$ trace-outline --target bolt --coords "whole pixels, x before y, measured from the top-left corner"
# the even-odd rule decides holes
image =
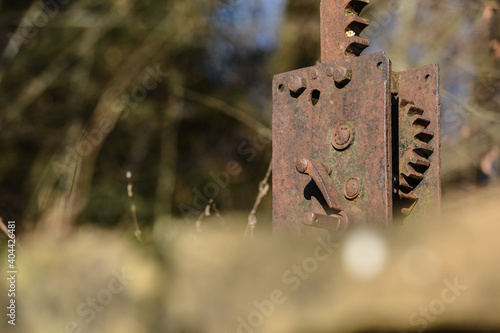
[[[326,70],[327,77],[328,76],[330,77],[334,75],[334,68],[330,66],[330,68],[329,66]]]
[[[340,84],[346,81],[347,81],[351,80],[352,76],[352,70],[348,70],[346,67],[342,66],[338,66],[334,69],[333,74],[333,76],[336,83]]]
[[[299,92],[307,87],[307,83],[306,79],[300,76],[296,75],[292,77],[293,78],[289,81],[288,86],[289,90],[294,93],[299,93]]]
[[[354,178],[351,178],[345,183],[344,188],[344,194],[347,199],[352,200],[356,199],[359,196],[360,192],[360,184],[358,180]]]
[[[350,139],[351,135],[348,126],[344,125],[342,125],[338,127],[337,131],[334,135],[334,138],[336,142],[339,146],[342,146],[348,143]]]
[[[296,164],[296,168],[299,173],[305,173],[308,167],[308,163],[307,159],[303,158],[301,158],[297,160]]]
[[[347,124],[343,123],[339,123],[336,128],[332,129],[331,143],[334,147],[335,149],[339,150],[343,150],[347,148],[352,142],[354,137],[349,126]]]
[[[314,69],[311,74],[312,79],[315,80],[319,77],[319,72],[315,69]]]

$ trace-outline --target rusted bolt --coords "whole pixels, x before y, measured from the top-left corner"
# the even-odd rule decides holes
[[[315,69],[314,69],[311,74],[311,78],[314,80],[316,80],[319,76],[319,72]]]
[[[341,125],[338,129],[336,133],[334,134],[334,138],[337,144],[340,145],[344,145],[348,143],[351,135],[350,132],[349,128],[345,125]]]
[[[303,158],[301,158],[297,160],[296,165],[296,170],[300,173],[305,173],[308,167],[308,163],[307,159]]]
[[[296,75],[292,77],[288,84],[288,87],[290,91],[294,93],[298,93],[302,90],[304,90],[307,86],[307,82],[305,78],[304,78],[300,76]]]
[[[351,178],[345,183],[344,188],[344,194],[347,199],[352,200],[356,199],[359,196],[360,192],[360,184],[358,180],[354,178]]]
[[[351,80],[352,78],[352,70],[348,70],[346,67],[342,66],[338,66],[334,69],[333,74],[333,76],[336,83],[341,84]]]
[[[350,146],[353,140],[353,134],[350,128],[347,124],[343,123],[339,123],[332,131],[331,138],[331,143],[335,149],[339,150],[343,150]]]
[[[334,71],[335,71],[334,67],[330,66],[326,69],[326,75],[330,77],[334,75]]]
[[[309,163],[307,159],[305,158],[298,158],[296,162],[296,170],[300,173],[306,173]],[[329,163],[321,162],[321,164],[325,170],[329,175],[332,173],[332,169]]]

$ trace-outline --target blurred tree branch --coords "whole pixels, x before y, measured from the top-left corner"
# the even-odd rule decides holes
[[[177,89],[173,91],[178,97],[182,97],[210,108],[221,112],[228,116],[237,120],[250,129],[262,135],[267,139],[272,140],[272,136],[270,128],[257,120],[243,111],[233,107],[225,102],[216,98],[192,91],[188,89]]]

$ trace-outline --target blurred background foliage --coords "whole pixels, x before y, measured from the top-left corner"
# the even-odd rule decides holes
[[[126,173],[130,170],[138,221],[141,227],[154,229],[174,223],[194,222],[202,209],[195,207],[196,197],[232,161],[237,161],[242,171],[217,191],[214,200],[222,216],[251,210],[271,159],[270,134],[272,101],[271,91],[272,75],[316,64],[320,57],[319,0],[178,0],[158,1],[114,0],[103,2],[91,0],[53,0],[45,1],[0,1],[1,28],[0,97],[2,111],[0,115],[0,215],[6,220],[17,220],[25,231],[40,227],[59,233],[79,224],[91,223],[98,226],[132,228],[133,216],[130,211]],[[456,0],[374,0],[363,15],[373,22],[365,34],[373,44],[364,53],[386,51],[396,71],[436,62],[440,63],[442,78],[443,178],[445,195],[450,190],[467,192],[470,187],[488,184],[498,173],[498,146],[500,142],[500,5],[498,1]],[[262,229],[270,227],[271,196],[267,194],[258,210]],[[182,205],[192,207],[187,213],[182,216]]]

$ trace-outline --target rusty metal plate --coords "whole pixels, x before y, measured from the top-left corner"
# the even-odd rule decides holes
[[[330,207],[321,188],[309,175],[298,172],[297,162],[301,159],[315,161],[331,171],[328,182],[332,182],[344,210],[355,223],[386,224],[393,220],[392,191],[391,91],[390,87],[391,63],[383,52],[360,57],[346,58],[332,62],[276,75],[273,82],[273,231],[279,233],[283,231],[306,232],[310,227],[303,225],[304,214],[334,215],[339,211]]]
[[[395,218],[404,218],[406,223],[424,222],[437,216],[440,210],[441,192],[440,141],[441,143],[440,124],[439,71],[438,64],[433,64],[418,69],[414,69],[399,73],[393,73],[393,100],[395,116],[397,115],[399,119],[397,123],[399,136],[398,151],[399,163],[394,163],[395,180],[399,190],[395,192]]]

